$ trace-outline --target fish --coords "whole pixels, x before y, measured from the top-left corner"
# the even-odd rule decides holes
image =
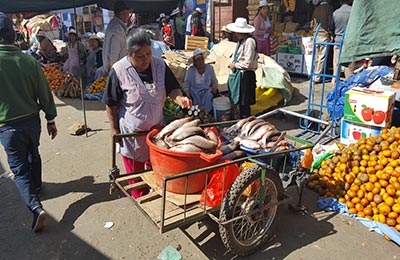
[[[169,150],[179,152],[201,152],[204,150],[192,144],[181,144],[183,145],[178,145],[170,148]]]
[[[273,126],[269,124],[264,124],[266,125],[262,125],[255,130],[248,138],[258,141],[262,139],[262,138],[266,133],[271,131],[275,129],[274,128]]]
[[[209,129],[207,129],[204,131],[207,138],[212,141],[216,143],[218,143],[219,140],[218,137],[213,130]]]
[[[257,119],[253,120],[249,122],[245,125],[242,128],[242,136],[249,136],[249,133],[255,125],[259,124],[257,123],[265,122],[264,120],[260,119]]]
[[[238,129],[241,129],[246,122],[249,122],[256,119],[256,117],[255,116],[252,116],[245,118],[238,121],[235,125],[236,125]]]
[[[170,146],[162,139],[153,139],[153,143],[157,146],[162,148],[169,149]]]
[[[164,127],[154,138],[157,139],[161,139],[168,134],[172,132],[184,124],[190,121],[191,119],[191,117],[185,117],[187,118],[178,119],[173,121],[169,124]]]
[[[176,143],[176,145],[188,144],[192,144],[197,146],[203,149],[207,150],[211,150],[216,148],[217,147],[217,143],[207,139],[207,138],[197,135],[193,136],[191,136]]]
[[[220,161],[225,160],[232,160],[246,156],[246,153],[244,151],[240,150],[235,150],[225,155],[219,159]]]
[[[238,149],[239,145],[239,141],[234,141],[230,143],[222,146],[221,147],[220,149],[223,155],[227,154],[237,149]]]
[[[276,135],[280,133],[279,131],[274,128],[273,129],[268,131],[266,129],[266,131],[259,140],[259,144],[263,147],[265,148],[267,143],[270,141],[270,137]],[[276,141],[275,139],[274,141]]]
[[[195,119],[193,120],[183,124],[181,127],[190,127],[199,126],[201,122],[201,120],[199,119]]]
[[[240,145],[242,145],[248,148],[256,150],[261,148],[260,144],[257,141],[246,138],[240,137],[236,137],[238,138],[233,139],[240,142]]]
[[[250,136],[257,130],[261,127],[265,125],[268,126],[269,124],[269,123],[265,121],[262,121],[258,123],[251,128],[247,135],[248,136]]]
[[[196,126],[192,126],[186,127],[182,126],[177,129],[170,135],[165,138],[169,139],[171,141],[180,141],[188,137],[195,135],[199,135],[205,137],[206,135],[204,131],[200,127]]]

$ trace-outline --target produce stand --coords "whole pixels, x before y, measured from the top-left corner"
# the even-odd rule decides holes
[[[274,151],[270,153],[248,154],[244,157],[220,163],[207,167],[164,177],[162,187],[156,186],[152,171],[144,171],[120,175],[116,162],[116,141],[120,138],[131,136],[145,135],[145,132],[113,135],[112,168],[110,172],[110,192],[117,188],[124,193],[143,214],[163,233],[168,231],[200,220],[208,216],[219,224],[219,229],[222,241],[229,250],[238,255],[247,255],[254,252],[269,239],[268,233],[273,223],[279,205],[291,201],[292,197],[285,193],[284,187],[294,180],[298,181],[303,178],[301,187],[297,187],[299,198],[297,206],[301,206],[302,187],[308,175],[305,170],[299,167],[300,158],[298,157],[296,166],[289,172],[290,167],[288,156],[283,156],[313,147],[321,139],[317,139],[314,143],[291,136],[286,135],[286,139],[293,145],[289,150]],[[224,190],[224,185],[227,174],[227,166],[234,164],[240,164],[247,161],[255,164],[251,167],[245,168],[234,181],[223,198],[220,206],[210,207],[206,205],[206,196],[204,191],[204,202],[200,203],[202,194],[188,194],[188,181],[190,176],[206,172],[204,182],[206,191],[208,187],[208,173],[213,170],[223,168],[222,195]],[[330,131],[330,124],[326,122],[283,109],[278,109],[257,117],[264,119],[274,114],[281,113],[293,115],[325,125],[326,129],[321,133],[320,138]],[[185,186],[183,194],[172,193],[167,191],[168,183],[178,179],[185,179]],[[150,188],[150,193],[137,199],[132,198],[130,192],[144,187]],[[273,168],[274,158],[278,156],[284,157],[279,172]],[[205,127],[210,125],[219,127],[235,123],[235,121],[217,123],[201,126]],[[289,181],[283,181],[280,176],[290,176]],[[133,180],[138,181],[132,185],[127,183]]]

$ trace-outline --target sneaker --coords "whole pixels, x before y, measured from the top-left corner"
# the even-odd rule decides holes
[[[32,230],[35,232],[37,232],[41,230],[44,226],[44,222],[47,217],[47,214],[42,208],[38,207],[40,208],[36,208],[33,213],[34,217],[33,216]]]

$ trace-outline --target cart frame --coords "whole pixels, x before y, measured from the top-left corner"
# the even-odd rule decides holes
[[[203,203],[190,201],[187,197],[191,196],[187,193],[188,187],[188,180],[189,176],[206,172],[205,177],[205,189],[208,189],[208,176],[210,171],[219,168],[224,167],[224,175],[222,185],[222,195],[225,189],[224,185],[227,172],[226,166],[233,164],[239,164],[246,161],[251,161],[257,165],[257,173],[261,179],[260,194],[264,194],[265,188],[264,180],[267,174],[271,174],[272,169],[265,160],[275,156],[287,154],[314,147],[331,129],[331,124],[324,121],[281,108],[274,110],[257,117],[263,119],[275,114],[280,113],[287,114],[315,122],[325,126],[325,128],[314,142],[307,141],[287,134],[286,137],[293,145],[293,149],[265,154],[257,154],[244,157],[227,162],[217,164],[212,166],[185,172],[171,176],[164,177],[161,191],[153,191],[137,199],[132,198],[129,191],[135,189],[139,189],[144,187],[155,188],[148,185],[142,178],[146,174],[152,174],[152,171],[143,171],[121,175],[116,164],[116,143],[118,139],[131,136],[144,135],[148,133],[146,132],[112,135],[112,168],[109,173],[110,177],[110,192],[117,188],[130,198],[135,206],[163,233],[168,231],[201,220],[207,215],[221,226],[225,226],[244,218],[249,218],[255,214],[263,215],[265,210],[290,201],[293,198],[285,192],[280,192],[278,201],[268,201],[266,206],[261,207],[262,203],[264,206],[264,196],[260,195],[254,200],[260,207],[253,207],[253,209],[249,209],[245,214],[228,219],[222,220],[214,215],[218,211],[223,211],[220,206],[225,205],[224,202],[229,200],[229,191],[223,196],[221,205],[216,207],[210,207],[206,205],[206,194],[204,194]],[[168,183],[179,178],[185,178],[185,193],[181,195],[182,205],[177,206],[168,200],[168,193],[166,188]],[[238,121],[236,121],[220,122],[201,126],[214,126],[229,125]],[[304,182],[301,187],[296,187],[299,194],[298,206],[300,206]],[[285,172],[288,163],[286,155],[283,160],[282,172]],[[268,221],[268,225],[271,225],[275,216],[275,212]],[[294,169],[296,175],[299,172],[299,161]],[[250,253],[244,252],[232,250],[235,253],[243,255]],[[281,183],[276,185],[278,190],[283,191]],[[135,180],[139,182],[132,184],[125,184],[131,180]],[[159,214],[153,212],[159,210]],[[272,164],[272,158],[269,163]]]

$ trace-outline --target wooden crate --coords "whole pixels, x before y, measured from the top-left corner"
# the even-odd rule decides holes
[[[190,36],[186,35],[185,47],[185,51],[186,50],[192,51],[199,48],[203,50],[207,50],[208,48],[208,37],[198,36]]]

